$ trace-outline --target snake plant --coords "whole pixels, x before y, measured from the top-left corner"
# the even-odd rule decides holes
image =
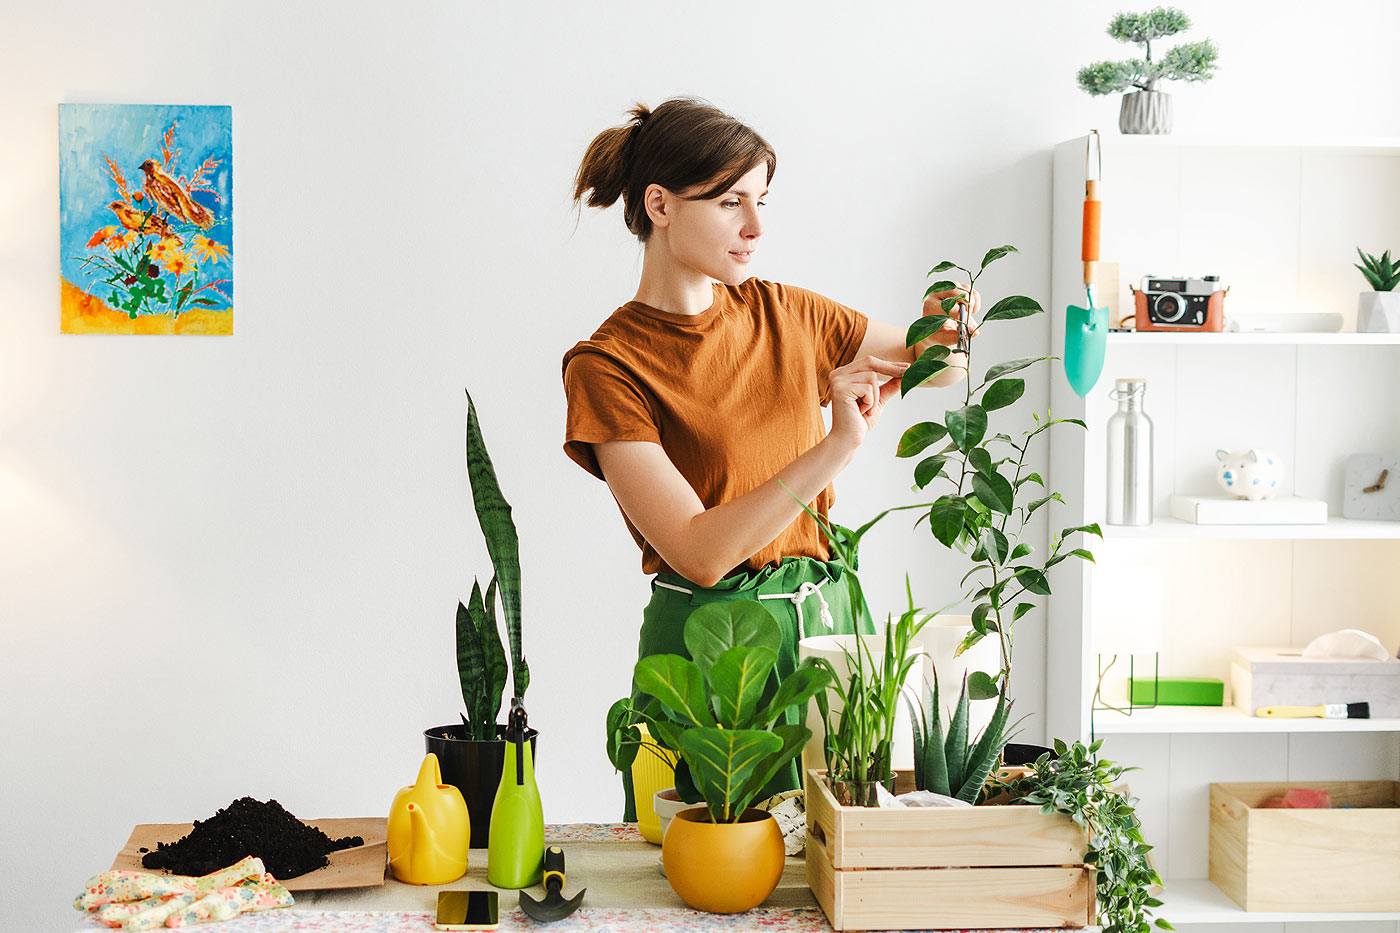
[[[484,597],[476,580],[468,604],[459,603],[456,620],[456,642],[459,679],[467,714],[462,717],[470,739],[483,740],[496,739],[496,722],[502,703],[507,667],[496,618],[496,600],[498,592],[504,612],[510,648],[510,670],[515,698],[523,698],[529,683],[529,672],[522,649],[521,598],[518,535],[511,514],[511,507],[502,494],[482,433],[474,404],[468,391],[466,448],[467,468],[477,517],[494,570]]]
[[[1354,264],[1376,292],[1392,292],[1400,282],[1400,261],[1392,262],[1389,249],[1380,257],[1366,254],[1358,248],[1358,252],[1364,265]]]

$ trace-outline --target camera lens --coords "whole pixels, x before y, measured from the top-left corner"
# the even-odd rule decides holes
[[[1153,316],[1156,321],[1163,323],[1176,323],[1182,318],[1186,307],[1185,302],[1177,295],[1169,293],[1157,296],[1153,306]]]

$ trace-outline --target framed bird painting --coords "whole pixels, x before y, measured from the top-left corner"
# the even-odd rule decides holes
[[[230,106],[59,104],[61,323],[63,333],[106,334],[232,334],[233,325],[233,239],[232,118]]]

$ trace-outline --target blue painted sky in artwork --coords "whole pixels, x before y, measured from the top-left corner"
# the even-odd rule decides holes
[[[207,158],[221,162],[211,175],[205,175],[220,199],[205,191],[195,192],[194,199],[215,213],[216,223],[202,235],[229,247],[229,258],[215,263],[201,261],[201,280],[230,279],[218,288],[232,298],[232,108],[224,106],[61,104],[59,108],[60,248],[62,277],[86,290],[101,285],[101,275],[86,275],[80,259],[98,250],[85,245],[95,232],[106,226],[120,226],[109,205],[121,195],[102,156],[111,157],[125,177],[129,192],[141,191],[144,175],[138,166],[148,158],[161,163],[163,133],[178,120],[173,147],[180,151],[168,170],[172,177],[190,177]],[[152,206],[149,198],[132,206],[143,210]]]

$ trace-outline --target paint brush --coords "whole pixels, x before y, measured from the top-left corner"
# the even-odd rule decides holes
[[[1370,719],[1369,703],[1364,702],[1341,704],[1326,704],[1315,706],[1276,706],[1262,707],[1256,710],[1256,716],[1264,718],[1313,718],[1336,719]]]

